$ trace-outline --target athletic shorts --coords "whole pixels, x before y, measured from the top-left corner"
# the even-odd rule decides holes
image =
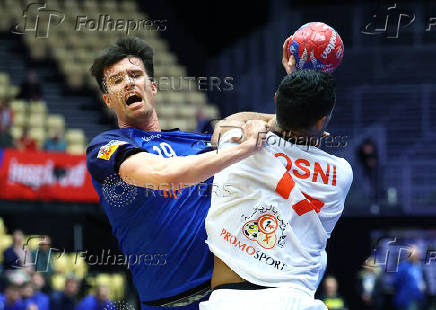
[[[257,310],[328,310],[323,302],[295,289],[289,288],[263,288],[247,289],[247,287],[240,288],[235,284],[218,286],[212,293],[209,300],[200,303],[200,310],[242,310],[240,309]],[[237,288],[227,288],[232,286]]]

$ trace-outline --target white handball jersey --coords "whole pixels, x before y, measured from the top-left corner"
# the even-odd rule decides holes
[[[351,185],[353,176],[351,167],[346,160],[329,154],[313,146],[295,145],[272,133],[268,133],[265,147],[255,154],[227,168],[215,175],[210,209],[206,220],[207,242],[211,251],[241,277],[254,284],[270,287],[288,287],[297,289],[313,297],[316,290],[319,276],[322,266],[322,254],[332,231],[344,208],[344,201]],[[240,135],[240,130],[230,130],[221,139],[219,149],[232,146],[231,137]]]

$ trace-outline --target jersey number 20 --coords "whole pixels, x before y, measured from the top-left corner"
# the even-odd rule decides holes
[[[163,143],[160,143],[159,147],[155,145],[153,146],[153,150],[157,152],[159,156],[164,157],[175,157],[177,156],[175,152],[171,146],[167,143],[165,142],[161,142]]]

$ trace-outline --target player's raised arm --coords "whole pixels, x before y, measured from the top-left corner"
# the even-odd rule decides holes
[[[160,187],[164,184],[172,184],[179,186],[187,183],[191,185],[204,181],[223,169],[251,155],[263,145],[263,138],[267,130],[265,121],[248,121],[243,127],[244,142],[219,152],[212,151],[198,155],[194,155],[183,157],[178,157],[164,158],[144,152],[138,153],[127,158],[120,166],[119,172],[121,177],[125,182],[136,186],[145,187]]]

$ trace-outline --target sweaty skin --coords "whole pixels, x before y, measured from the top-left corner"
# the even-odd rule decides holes
[[[211,283],[211,287],[213,290],[216,286],[229,283],[235,283],[248,282],[242,278],[228,267],[223,261],[216,256],[214,258],[214,268]]]

